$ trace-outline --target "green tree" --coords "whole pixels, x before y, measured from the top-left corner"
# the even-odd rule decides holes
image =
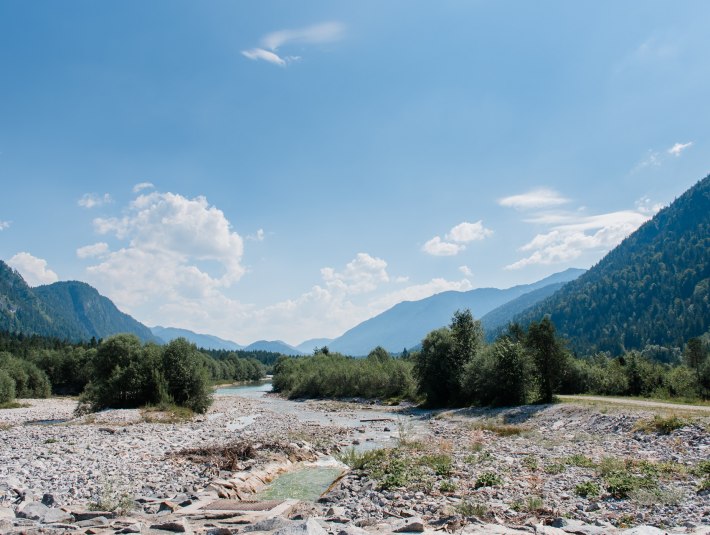
[[[380,363],[384,363],[390,360],[390,355],[382,346],[378,346],[368,354],[367,359],[373,360]]]
[[[201,361],[202,356],[195,346],[183,338],[178,338],[168,343],[163,352],[162,359],[163,375],[167,384],[167,391],[172,400],[179,405],[188,407],[194,411],[200,413],[206,412],[212,402],[212,395],[206,370]]]
[[[547,315],[538,323],[532,322],[529,326],[525,341],[525,345],[531,355],[539,391],[539,402],[548,403],[553,401],[555,392],[558,388],[566,370],[568,356],[561,342],[556,336],[554,324]]]
[[[0,404],[12,402],[15,398],[15,382],[4,370],[0,369]]]
[[[457,310],[453,315],[450,326],[452,338],[452,348],[446,360],[446,364],[449,371],[447,385],[449,392],[449,402],[458,403],[464,400],[462,388],[462,383],[464,368],[477,354],[484,340],[484,333],[480,321],[475,321],[469,309],[463,311]]]
[[[687,366],[694,371],[699,386],[701,385],[702,379],[702,372],[704,364],[707,359],[708,353],[702,342],[701,338],[698,337],[692,338],[687,341],[684,355],[684,360]]]
[[[527,378],[529,369],[528,362],[524,349],[521,344],[506,337],[501,337],[493,344],[492,353],[493,362],[492,377],[496,385],[496,395],[492,401],[492,405],[503,406],[520,405],[526,403],[527,393]]]
[[[450,400],[450,369],[448,365],[448,360],[453,350],[454,342],[451,330],[445,327],[429,332],[422,342],[422,350],[416,354],[414,371],[420,393],[425,396],[428,406],[443,406],[448,404]]]

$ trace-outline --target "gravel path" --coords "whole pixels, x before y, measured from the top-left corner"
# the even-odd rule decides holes
[[[651,408],[672,409],[680,411],[688,411],[706,413],[710,414],[710,406],[706,405],[701,405],[685,404],[655,401],[634,399],[613,397],[579,395],[560,395],[559,398],[564,401],[592,401],[606,403]]]

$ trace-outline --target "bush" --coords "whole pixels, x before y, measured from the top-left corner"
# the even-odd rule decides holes
[[[0,404],[8,403],[12,402],[15,398],[15,383],[13,379],[4,371],[0,368]]]
[[[586,498],[598,496],[600,493],[600,488],[598,484],[592,481],[588,481],[576,485],[575,490],[575,495]]]
[[[502,479],[496,474],[492,472],[484,472],[477,477],[475,484],[476,489],[484,487],[488,487],[500,485],[502,483]]]
[[[13,380],[15,389],[15,396],[19,398],[47,398],[51,392],[50,384],[46,374],[34,364],[28,361],[17,358],[6,352],[0,353],[0,368]]]

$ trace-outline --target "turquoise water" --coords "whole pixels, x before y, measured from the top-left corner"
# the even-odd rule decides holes
[[[278,477],[263,490],[256,495],[256,499],[263,500],[274,500],[293,499],[315,502],[343,472],[343,469],[332,467],[308,467],[296,471],[287,473]]]

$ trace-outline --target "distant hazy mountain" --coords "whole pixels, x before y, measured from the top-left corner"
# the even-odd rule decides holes
[[[148,328],[128,315],[118,310],[111,300],[99,294],[97,290],[87,284],[75,281],[59,282],[34,288],[29,287],[19,273],[0,260],[0,329],[15,332],[53,337],[75,341],[87,341],[92,338],[101,339],[119,333],[131,333],[137,335],[142,341],[158,341]]]
[[[223,339],[212,335],[196,333],[190,330],[170,327],[155,326],[150,328],[153,334],[162,340],[167,343],[177,338],[184,338],[193,343],[199,348],[234,351],[244,348],[245,347],[232,341]]]
[[[552,275],[533,284],[515,286],[508,289],[482,288],[464,292],[451,291],[440,293],[419,301],[400,303],[380,314],[359,324],[328,344],[329,349],[351,355],[363,356],[375,347],[379,345],[391,352],[399,352],[417,345],[428,332],[448,324],[453,313],[459,309],[470,309],[475,318],[479,318],[498,307],[529,292],[554,284],[563,283],[577,278],[585,270],[571,269]]]
[[[557,282],[532,291],[524,294],[519,297],[500,306],[489,312],[480,318],[488,340],[490,341],[518,315],[535,304],[552,295],[566,284],[566,282]]]
[[[305,354],[296,348],[279,340],[273,341],[259,340],[243,348],[246,351],[263,351],[279,353],[286,355],[298,356]]]
[[[327,338],[314,338],[305,341],[294,347],[298,350],[305,354],[311,354],[316,347],[320,348],[329,344],[333,341],[333,339]]]
[[[689,338],[702,335],[710,329],[710,176],[707,176],[644,224],[583,275],[515,318],[523,325],[549,314],[559,333],[568,338],[571,348],[586,353],[602,350],[617,354],[625,350],[641,348],[648,344],[681,347]]]

